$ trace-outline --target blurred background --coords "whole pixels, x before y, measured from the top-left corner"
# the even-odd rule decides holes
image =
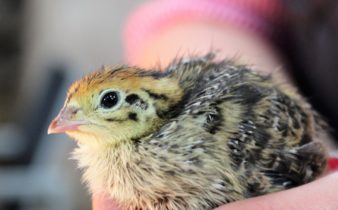
[[[0,0],[0,210],[45,209],[90,209],[90,198],[84,186],[81,182],[80,171],[76,169],[75,161],[69,159],[69,154],[76,145],[64,135],[46,135],[48,124],[62,106],[68,86],[76,79],[104,64],[123,63],[122,35],[123,27],[129,13],[144,1],[142,0],[122,1],[102,0],[98,1],[88,0]],[[321,4],[317,2],[335,2],[337,1],[310,1],[318,4],[314,6],[303,0],[288,1],[289,7],[288,34],[278,45],[290,64],[293,76],[301,90],[328,120],[332,126],[333,134],[338,124],[338,75],[338,4]]]
[[[66,95],[67,89],[71,82],[88,72],[105,64],[122,63],[122,28],[128,13],[141,1],[118,1],[102,0],[98,1],[82,0],[61,0],[55,1],[47,0],[0,0],[0,210],[33,209],[60,209],[64,210],[81,209],[90,209],[90,198],[84,186],[81,182],[80,171],[76,169],[75,161],[69,159],[70,153],[76,145],[65,135],[47,135],[47,128],[48,124],[61,108]]]

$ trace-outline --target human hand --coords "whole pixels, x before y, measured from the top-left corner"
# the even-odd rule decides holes
[[[290,210],[294,209],[301,210],[329,210],[338,209],[338,201],[337,197],[338,193],[338,172],[334,172],[311,183],[292,189],[271,194],[244,200],[224,205],[216,209],[219,210],[251,210],[255,209],[264,210],[282,210],[286,209]],[[106,196],[101,194],[97,194],[93,196],[93,210],[119,210],[117,203],[110,199]]]
[[[308,184],[292,189],[258,197],[236,202],[219,207],[217,210],[251,210],[255,209],[264,210],[284,210],[286,209],[291,210],[295,209],[300,210],[329,210],[338,209],[338,201],[337,197],[338,193],[338,172],[333,173]]]

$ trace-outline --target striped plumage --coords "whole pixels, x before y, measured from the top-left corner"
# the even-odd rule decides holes
[[[84,178],[92,192],[108,192],[124,209],[211,209],[226,203],[289,188],[306,183],[316,178],[324,170],[326,163],[326,155],[324,147],[316,137],[320,131],[315,113],[305,101],[292,91],[274,84],[269,78],[260,76],[244,66],[235,65],[227,61],[214,62],[211,55],[174,61],[165,71],[146,71],[137,68],[124,66],[112,67],[107,66],[75,83],[71,87],[63,110],[68,109],[74,110],[69,118],[73,120],[86,119],[91,123],[79,126],[76,130],[66,130],[66,133],[75,138],[79,143],[79,147],[73,152],[84,172]],[[100,94],[110,88],[119,93],[120,104],[111,110],[105,110],[100,107]]]

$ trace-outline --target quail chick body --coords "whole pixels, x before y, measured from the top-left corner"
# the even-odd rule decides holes
[[[228,61],[214,61],[211,54],[207,56],[176,60],[163,71],[146,71],[136,67],[120,66],[105,66],[100,70],[74,83],[69,90],[67,99],[62,110],[49,127],[49,133],[65,132],[78,141],[78,147],[73,154],[83,172],[83,177],[92,192],[106,192],[125,209],[156,209],[160,210],[199,209],[211,209],[230,202],[286,189],[312,181],[324,170],[326,163],[326,153],[323,145],[318,141],[317,136],[321,131],[319,119],[308,103],[294,92],[273,83],[269,77],[260,76],[245,66],[236,65]]]

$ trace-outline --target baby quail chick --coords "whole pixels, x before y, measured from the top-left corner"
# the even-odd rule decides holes
[[[91,74],[76,82],[70,88],[64,106],[49,128],[49,133],[65,133],[77,140],[78,148],[74,151],[74,155],[84,172],[83,177],[92,192],[106,192],[119,203],[123,209],[178,210],[212,209],[226,203],[293,187],[312,181],[323,171],[326,165],[326,153],[324,147],[316,138],[320,130],[315,113],[304,100],[291,91],[287,91],[275,84],[267,77],[261,76],[244,66],[236,65],[228,61],[214,61],[212,53],[207,56],[176,60],[163,71],[146,71],[136,67],[120,66],[104,66],[101,70]]]

